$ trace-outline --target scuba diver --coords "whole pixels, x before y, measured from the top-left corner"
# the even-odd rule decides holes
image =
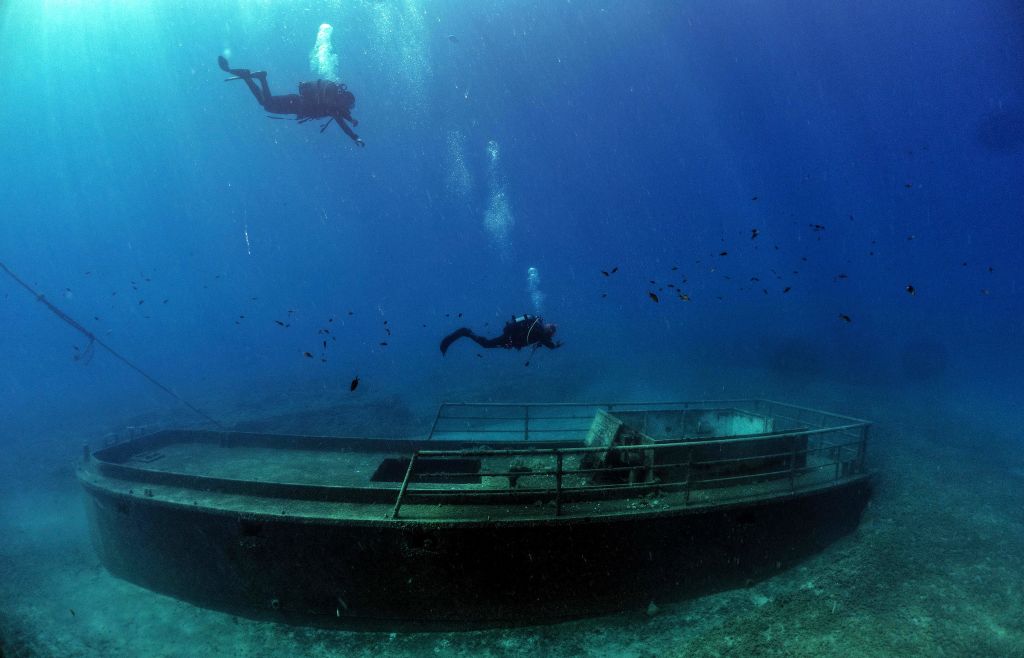
[[[332,119],[360,148],[366,145],[345,121],[357,127],[358,121],[351,116],[351,111],[355,104],[355,96],[347,89],[346,85],[321,79],[311,82],[300,82],[298,94],[272,95],[267,82],[267,73],[263,71],[251,71],[247,69],[232,69],[224,56],[218,56],[218,64],[222,70],[234,76],[225,81],[241,79],[245,82],[260,105],[267,111],[273,114],[295,114],[299,124],[310,120],[327,118],[328,120],[321,128],[321,133],[329,126]],[[259,80],[259,87],[253,80]]]
[[[501,347],[507,349],[514,348],[518,350],[533,344],[535,350],[541,346],[551,349],[555,349],[561,346],[563,342],[553,342],[552,338],[557,329],[557,325],[550,323],[544,323],[541,317],[529,315],[515,317],[505,324],[502,334],[494,338],[486,338],[478,335],[468,328],[464,327],[457,330],[448,335],[441,341],[440,348],[441,352],[444,356],[452,343],[461,337],[468,337],[482,347],[487,348]]]

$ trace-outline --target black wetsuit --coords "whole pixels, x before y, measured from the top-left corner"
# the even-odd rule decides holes
[[[543,346],[554,350],[562,344],[551,341],[551,336],[545,329],[545,324],[542,318],[530,315],[526,315],[514,318],[505,325],[501,335],[493,338],[486,338],[478,335],[468,328],[463,327],[446,336],[441,342],[440,349],[444,355],[453,342],[460,338],[465,337],[469,338],[482,347],[489,348],[521,349],[532,344],[536,348]]]
[[[272,114],[294,114],[299,122],[327,118],[334,119],[341,129],[359,146],[364,146],[363,142],[347,123],[358,126],[358,121],[352,117],[351,112],[355,104],[355,97],[345,85],[325,80],[299,83],[299,94],[273,95],[270,90],[265,72],[252,72],[247,69],[230,69],[226,59],[219,56],[218,60],[221,68],[243,80],[262,107]],[[259,87],[253,80],[259,80]]]

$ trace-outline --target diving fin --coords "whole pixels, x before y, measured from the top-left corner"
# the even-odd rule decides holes
[[[234,77],[225,79],[225,81],[242,80],[250,77],[250,72],[245,69],[231,69],[228,60],[222,56],[218,56],[218,66],[225,72],[231,73]]]

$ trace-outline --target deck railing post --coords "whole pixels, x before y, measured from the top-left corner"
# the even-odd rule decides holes
[[[428,440],[432,440],[437,427],[439,423],[440,418],[443,411],[447,405],[447,403],[441,403],[443,404],[439,407],[427,438]]]
[[[399,512],[402,502],[404,496],[408,487],[413,471],[416,459],[419,453],[418,451],[413,453],[409,461],[409,464],[401,486],[392,512],[391,517],[395,519],[399,518]]]
[[[561,511],[561,497],[563,470],[563,454],[556,447],[555,451],[556,463],[556,474],[555,509],[555,515],[560,517]]]

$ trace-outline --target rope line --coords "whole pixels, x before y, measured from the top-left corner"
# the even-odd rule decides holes
[[[16,282],[24,288],[59,318],[90,340],[89,345],[86,349],[86,354],[90,355],[93,344],[98,345],[153,384],[174,398],[190,410],[218,427],[223,426],[216,420],[184,399],[172,390],[160,382],[105,343],[91,332],[52,303],[18,276],[1,261],[0,268]]]

